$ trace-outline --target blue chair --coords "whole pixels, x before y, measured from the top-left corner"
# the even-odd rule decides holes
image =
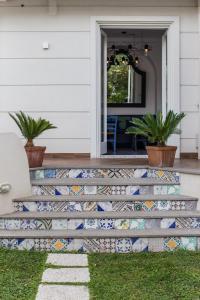
[[[117,138],[117,128],[118,120],[118,116],[108,116],[107,119],[107,142],[112,144],[113,148],[113,152],[114,156],[116,154]]]

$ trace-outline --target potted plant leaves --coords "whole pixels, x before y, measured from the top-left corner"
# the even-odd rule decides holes
[[[9,114],[12,119],[14,120],[21,132],[23,136],[26,140],[25,149],[27,154],[29,165],[30,168],[39,167],[41,167],[43,162],[45,150],[46,150],[46,147],[36,146],[34,145],[33,140],[39,136],[44,132],[47,130],[57,128],[47,120],[41,118],[35,119],[28,115],[27,115],[21,111],[19,113],[11,114]]]
[[[178,126],[183,118],[185,117],[185,113],[181,113],[177,114],[172,111],[169,111],[165,119],[160,111],[155,115],[148,113],[141,119],[137,118],[133,118],[130,122],[133,125],[127,129],[127,133],[146,137],[151,146],[146,146],[148,157],[149,165],[156,167],[172,167],[174,164],[175,156],[177,148],[176,146],[169,146],[166,144],[169,137],[173,134],[180,134],[180,129],[179,131]]]

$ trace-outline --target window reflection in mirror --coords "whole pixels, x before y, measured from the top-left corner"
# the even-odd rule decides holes
[[[126,56],[123,52],[123,54],[118,54],[116,57],[117,64],[108,67],[107,77],[108,87],[107,96],[108,106],[122,106],[120,107],[126,106],[145,107],[146,83],[146,73],[140,70],[133,64],[129,66],[126,62]]]

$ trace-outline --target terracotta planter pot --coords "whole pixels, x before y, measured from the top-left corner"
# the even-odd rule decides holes
[[[148,157],[149,165],[155,167],[173,167],[177,148],[176,146],[166,146],[162,147],[154,146],[147,146],[146,148],[148,155]]]
[[[46,147],[34,146],[32,147],[25,147],[26,152],[27,154],[29,165],[30,168],[41,167],[43,162],[45,150],[46,150]]]

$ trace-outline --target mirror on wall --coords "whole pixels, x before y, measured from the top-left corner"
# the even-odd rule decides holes
[[[135,60],[131,60],[128,53],[119,53],[114,57],[112,62],[112,56],[108,65],[107,72],[107,82],[108,86],[107,95],[107,102],[109,107],[145,107],[146,99],[146,73],[138,68]]]

